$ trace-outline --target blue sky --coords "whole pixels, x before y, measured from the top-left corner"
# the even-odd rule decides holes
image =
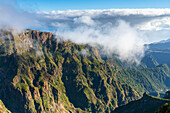
[[[17,0],[21,8],[29,10],[42,11],[62,10],[67,10],[71,9],[75,10],[88,9],[110,9],[117,8],[115,9],[130,8],[166,8],[170,8],[170,1],[168,0]]]

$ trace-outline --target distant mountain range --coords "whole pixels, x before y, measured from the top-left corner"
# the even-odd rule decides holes
[[[147,54],[149,54],[153,56],[159,64],[167,64],[170,68],[170,39],[168,40],[160,41],[160,42],[147,45],[149,47],[149,51],[148,49]]]

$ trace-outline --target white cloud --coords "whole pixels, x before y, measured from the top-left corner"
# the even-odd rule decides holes
[[[74,23],[78,23],[79,24],[80,23],[81,25],[81,23],[89,25],[94,25],[96,23],[90,18],[92,17],[86,16],[82,16],[78,18],[74,18],[73,21],[74,19]]]
[[[54,21],[59,21],[61,27],[57,26],[60,32],[66,40],[67,39],[73,41],[73,42],[86,44],[87,43],[93,45],[99,44],[104,46],[105,52],[106,53],[114,52],[118,54],[119,57],[122,61],[127,60],[133,62],[139,62],[143,55],[145,50],[144,43],[148,43],[156,41],[160,41],[160,40],[169,38],[170,34],[168,30],[170,29],[170,9],[110,9],[106,10],[73,10],[63,11],[41,12],[37,12]],[[67,24],[67,28],[70,28],[65,30],[61,28],[62,24]],[[120,23],[116,21],[122,20]]]
[[[115,26],[112,24],[99,25],[88,27],[90,26],[80,26],[74,29],[63,31],[59,33],[60,32],[57,32],[57,36],[63,36],[63,39],[66,40],[70,40],[76,43],[81,44],[89,44],[93,46],[98,45],[98,44],[104,47],[105,54],[115,53],[117,54],[119,59],[123,61],[128,61],[134,63],[134,62],[139,63],[144,54],[145,48],[144,49],[144,44],[142,39],[136,30],[127,23],[123,21],[118,21],[117,26]]]
[[[58,22],[54,22],[50,24],[52,25],[51,26],[58,28],[67,28],[68,26],[69,25],[62,23]]]
[[[108,9],[104,10],[74,10],[62,11],[42,12],[38,12],[38,14],[40,14],[44,16],[44,17],[48,17],[48,19],[52,19],[52,21],[58,22],[62,25],[60,26],[65,26],[67,23],[67,28],[73,28],[82,25],[77,23],[82,23],[86,24],[95,25],[96,23],[100,23],[100,25],[104,25],[108,23],[110,23],[114,25],[116,25],[116,21],[120,19],[125,21],[129,23],[131,26],[136,28],[137,30],[142,32],[146,41],[146,43],[163,40],[170,38],[170,33],[168,33],[170,28],[170,9]],[[83,20],[83,17],[86,17],[86,19],[84,18]],[[60,29],[59,26],[58,29]],[[75,21],[76,19],[76,23]],[[158,33],[159,31],[159,35]]]
[[[135,15],[153,16],[168,15],[170,15],[170,9],[107,9],[103,10],[75,10],[59,11],[43,12],[38,12],[36,13],[43,14],[41,13],[52,16],[57,18],[58,16],[60,19],[61,15],[63,17],[69,17],[84,16],[84,15],[92,17],[96,17],[104,14],[105,15],[116,16],[116,15],[120,16]]]
[[[155,19],[148,22],[146,22],[142,24],[137,26],[138,29],[143,30],[153,30],[157,31],[164,30],[170,30],[170,17],[165,17],[163,18]]]

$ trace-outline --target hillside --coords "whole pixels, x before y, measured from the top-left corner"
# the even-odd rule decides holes
[[[0,98],[4,103],[9,110],[14,113],[22,113],[27,112],[31,113],[42,112],[59,112],[57,113],[66,112],[109,112],[120,105],[125,104],[131,101],[140,98],[138,94],[133,88],[126,84],[121,84],[117,79],[114,73],[114,70],[110,67],[108,63],[102,60],[98,52],[97,48],[93,48],[87,45],[79,45],[72,43],[68,41],[61,41],[55,38],[53,34],[47,32],[43,32],[37,31],[29,30],[25,32],[20,34],[16,34],[6,31],[1,31],[0,50],[0,94]],[[89,51],[85,54],[82,54],[82,52],[87,47]]]
[[[108,58],[106,59],[101,56],[98,48],[87,45],[76,44],[72,42],[63,40],[48,32],[43,32],[35,30],[27,30],[24,32],[19,34],[14,32],[1,30],[0,33],[0,92],[0,98],[5,105],[7,109],[14,113],[22,113],[26,112],[30,113],[49,112],[55,113],[68,112],[104,112],[108,113],[120,106],[135,100],[139,99],[141,94],[145,92],[153,92],[155,91],[162,92],[169,88],[169,68],[166,64],[160,65],[151,56],[145,58],[140,66],[133,66],[129,68],[124,67],[122,63],[118,59],[112,58]]]
[[[144,93],[142,98],[138,100],[131,102],[125,105],[119,107],[112,112],[115,113],[154,113],[158,111],[158,113],[166,113],[164,112],[160,112],[161,110],[168,111],[168,106],[167,107],[168,102],[170,105],[170,99],[166,99],[158,98],[153,96],[147,95],[149,94]],[[164,104],[164,107],[160,108],[160,106],[163,106]],[[168,113],[170,112],[166,112]]]
[[[169,67],[165,64],[160,64],[155,60],[153,56],[149,55],[150,56],[146,55],[142,60],[140,65],[130,64],[129,64],[126,62],[121,62],[120,60],[113,58],[107,60],[107,61],[111,66],[114,70],[115,67],[116,69],[115,73],[118,79],[121,83],[129,84],[131,86],[142,96],[143,93],[146,92],[150,93],[154,92],[165,93],[166,90],[170,88],[170,72]]]
[[[133,69],[121,69],[121,70],[117,72],[117,76],[118,80],[119,80],[123,83],[125,83],[131,85],[136,91],[140,93],[145,92],[149,92],[160,91],[160,92],[170,88],[170,84],[169,67],[168,69],[167,65],[160,65],[153,68],[148,68],[135,70]]]
[[[170,58],[169,60],[170,54],[170,44],[169,40],[165,40],[167,41],[163,41],[156,43],[154,43],[147,45],[149,48],[148,52],[146,53],[152,55],[156,60],[159,64],[167,64],[170,68]]]

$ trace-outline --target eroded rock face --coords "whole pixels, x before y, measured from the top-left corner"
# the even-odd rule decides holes
[[[8,38],[5,38],[0,41],[0,62],[0,74],[3,76],[0,76],[0,97],[9,110],[15,113],[20,113],[29,112],[33,113],[40,112],[51,112],[55,113],[68,112],[110,112],[114,109],[120,105],[125,104],[131,101],[139,98],[139,95],[129,86],[125,84],[121,84],[117,79],[114,73],[115,70],[112,69],[108,63],[102,60],[98,52],[97,48],[93,48],[86,45],[79,45],[72,43],[68,41],[59,41],[50,33],[30,30],[25,32],[18,35],[8,32],[3,36]],[[88,47],[89,49],[85,56],[79,52]]]

